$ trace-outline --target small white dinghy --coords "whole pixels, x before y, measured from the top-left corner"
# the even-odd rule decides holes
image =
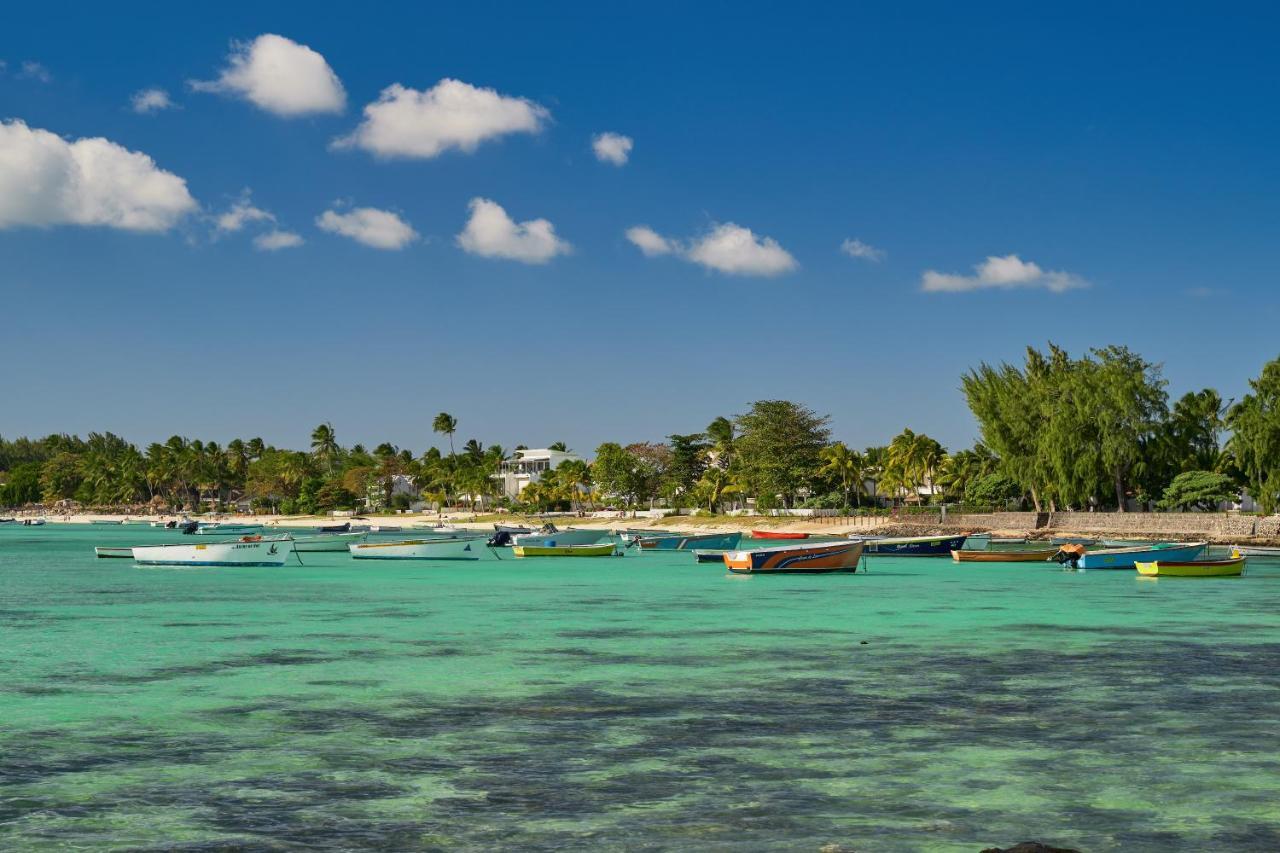
[[[171,544],[135,546],[131,549],[135,563],[141,565],[220,566],[253,566],[282,567],[293,551],[293,541],[290,537],[266,538],[253,536],[229,541],[194,544]]]
[[[421,539],[392,542],[359,543],[350,545],[349,549],[353,559],[414,560],[431,560],[472,561],[493,558],[484,535],[465,539],[453,538]]]

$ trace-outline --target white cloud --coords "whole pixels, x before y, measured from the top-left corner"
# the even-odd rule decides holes
[[[1003,257],[989,256],[983,262],[974,266],[975,274],[967,276],[927,270],[922,277],[922,289],[927,292],[963,292],[984,289],[1043,288],[1055,293],[1089,286],[1088,282],[1079,276],[1061,271],[1046,271],[1033,262],[1024,262],[1015,253]]]
[[[0,121],[0,227],[72,225],[101,226],[138,231],[165,231],[198,207],[183,179],[158,167],[148,155],[128,150],[104,138],[83,138],[70,142],[46,130],[30,128],[20,120]]]
[[[161,88],[148,88],[134,93],[131,98],[131,108],[135,113],[144,114],[149,114],[172,108],[176,106],[171,99],[167,91]]]
[[[756,236],[750,229],[731,223],[725,223],[714,227],[710,233],[692,243],[686,253],[689,260],[707,267],[727,274],[773,276],[792,271],[798,266],[796,260],[772,238]]]
[[[634,226],[625,232],[626,238],[643,252],[648,257],[670,254],[679,250],[679,246],[674,241],[664,237],[648,226]]]
[[[342,83],[320,53],[280,35],[264,34],[248,43],[233,43],[227,66],[215,81],[188,81],[191,88],[197,91],[221,93],[242,97],[262,109],[280,116],[291,117],[317,113],[341,113],[345,108],[346,96]]]
[[[418,238],[417,232],[406,222],[393,212],[367,207],[353,209],[345,213],[327,209],[315,222],[322,230],[348,237],[370,247],[388,250],[399,250]]]
[[[52,81],[52,76],[48,69],[39,62],[31,61],[24,61],[21,65],[21,70],[18,76],[27,79],[32,79],[42,83],[48,83]]]
[[[485,257],[509,259],[531,264],[545,263],[555,257],[572,251],[572,245],[556,236],[553,224],[545,219],[528,220],[520,223],[513,221],[498,203],[482,198],[473,198],[469,205],[471,215],[464,229],[456,238],[459,246],[469,253]]]
[[[774,276],[790,272],[798,267],[798,261],[774,239],[755,235],[751,230],[733,223],[717,224],[707,233],[686,243],[662,236],[647,226],[636,226],[626,230],[627,239],[635,245],[647,256],[674,254],[686,260],[726,274],[756,276]]]
[[[254,237],[253,245],[260,250],[267,251],[274,251],[301,246],[304,242],[303,238],[296,233],[280,230],[273,230]]]
[[[627,164],[633,145],[633,139],[627,136],[611,132],[606,132],[594,136],[592,140],[593,151],[598,160],[610,163],[616,166],[621,166]]]
[[[433,158],[452,148],[471,153],[481,142],[513,133],[537,133],[550,114],[543,106],[527,99],[503,95],[490,88],[479,88],[458,80],[445,78],[428,90],[420,91],[396,83],[383,89],[378,100],[365,106],[363,121],[351,134],[334,141],[334,148],[358,147],[381,157]]]
[[[257,207],[252,204],[249,190],[244,190],[237,201],[233,203],[229,209],[216,218],[216,229],[221,232],[232,233],[240,231],[248,224],[254,222],[275,222],[275,216],[270,212]]]
[[[867,260],[873,262],[878,262],[884,259],[886,252],[863,242],[859,239],[847,238],[841,245],[841,251],[852,257]]]

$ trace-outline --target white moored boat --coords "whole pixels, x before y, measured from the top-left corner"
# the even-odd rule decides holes
[[[194,533],[201,535],[240,536],[260,533],[264,527],[259,524],[237,524],[233,523],[201,522]]]
[[[441,524],[435,524],[428,522],[418,522],[411,525],[412,530],[422,531],[431,538],[472,538],[478,535],[478,531]]]
[[[362,542],[368,537],[368,532],[347,532],[343,533],[320,534],[294,538],[294,551],[307,553],[314,552],[347,552],[350,545]]]
[[[513,546],[530,546],[557,547],[579,545],[593,545],[613,536],[608,530],[598,530],[570,528],[562,530],[555,529],[553,525],[548,525],[549,530],[545,528],[539,532],[514,535],[513,540]]]
[[[133,559],[133,547],[127,547],[96,546],[94,549],[96,558],[114,558]]]
[[[351,556],[356,559],[413,560],[458,560],[471,561],[492,558],[492,553],[486,543],[486,537],[481,536],[466,539],[452,538],[419,539],[394,542],[357,543],[349,546]]]
[[[135,563],[142,565],[237,566],[282,566],[293,551],[293,542],[289,537],[271,538],[246,537],[239,540],[193,544],[173,544],[134,546],[132,552]]]

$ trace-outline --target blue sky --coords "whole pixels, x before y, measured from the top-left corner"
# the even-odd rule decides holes
[[[332,421],[343,443],[390,441],[419,451],[432,442],[430,416],[445,409],[460,419],[460,435],[511,446],[564,440],[577,449],[693,431],[760,398],[793,398],[831,415],[834,435],[856,445],[884,442],[905,425],[961,448],[976,432],[958,389],[959,374],[980,361],[1019,360],[1024,346],[1125,344],[1162,363],[1174,395],[1210,384],[1232,398],[1277,350],[1277,119],[1276,18],[1263,8],[1198,15],[1100,6],[1042,13],[1025,5],[657,4],[604,13],[599,4],[334,7],[226,3],[194,14],[178,5],[52,4],[9,9],[0,36],[0,118],[57,136],[0,148],[0,274],[6,372],[0,434],[109,429],[141,442],[180,433],[224,441],[239,434],[300,447],[316,422]],[[62,171],[35,187],[26,164],[32,150],[66,158],[77,140],[99,136],[185,182],[184,209],[117,182],[68,202]],[[498,112],[481,117],[406,112],[410,122],[376,122],[382,145],[333,147],[362,126],[364,108],[394,83],[427,98],[445,78]],[[269,33],[307,47],[340,83],[341,105],[306,63],[231,86],[220,75]],[[329,210],[350,233],[363,207],[391,214],[416,236],[398,248],[374,247],[316,223]],[[500,206],[497,229],[469,251],[459,244],[476,198]],[[163,221],[141,231],[98,204],[114,191]],[[596,158],[591,140],[608,131],[634,141],[623,166]],[[220,232],[219,218],[244,201],[269,215]],[[139,114],[130,98],[150,88],[164,89],[174,106]],[[665,253],[647,257],[625,234],[638,225],[653,229]],[[266,252],[254,242],[275,231],[295,235],[301,245]],[[550,222],[552,237],[517,230],[536,219]],[[862,258],[840,251],[847,239],[875,249]],[[434,144],[435,156],[384,156]],[[189,81],[222,81],[221,91],[196,91]]]

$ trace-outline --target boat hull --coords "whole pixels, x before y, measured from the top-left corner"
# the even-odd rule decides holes
[[[738,548],[742,538],[740,531],[727,534],[680,535],[645,539],[639,539],[639,545],[642,550],[656,550],[661,551],[678,550],[732,550]]]
[[[1176,562],[1197,561],[1204,551],[1208,543],[1199,542],[1178,544],[1156,548],[1128,548],[1086,552],[1079,559],[1077,569],[1134,570],[1137,562],[1171,561]]]
[[[753,530],[750,537],[754,539],[771,540],[800,540],[809,539],[810,533],[795,532],[765,531]]]
[[[513,552],[515,556],[520,558],[541,557],[609,557],[622,555],[621,548],[613,543],[546,546],[548,545],[513,545]]]
[[[447,538],[441,539],[423,539],[384,543],[355,543],[348,546],[353,559],[466,561],[486,559],[492,556],[487,547],[485,537],[476,537],[468,539]]]
[[[730,552],[723,549],[694,549],[695,562],[700,563],[708,563],[723,564],[723,555]]]
[[[1060,550],[1056,548],[1047,549],[1007,551],[965,550],[954,550],[950,553],[955,562],[1011,563],[1044,562],[1049,560]]]
[[[119,547],[97,546],[94,549],[96,558],[106,558],[133,559],[133,547]]]
[[[947,557],[954,551],[961,550],[967,534],[959,534],[950,536],[930,537],[887,538],[866,542],[866,554],[876,556],[933,557]]]
[[[849,573],[856,572],[865,547],[864,543],[847,541],[827,544],[769,548],[741,551],[731,551],[724,554],[723,563],[732,572],[742,574],[802,574]]]
[[[1231,577],[1243,575],[1248,559],[1241,557],[1236,559],[1199,561],[1167,561],[1161,560],[1136,563],[1136,568],[1140,575],[1160,577]]]
[[[288,539],[263,539],[249,542],[238,541],[195,544],[140,546],[132,547],[133,560],[140,565],[231,566],[282,567],[292,552],[292,541]]]

